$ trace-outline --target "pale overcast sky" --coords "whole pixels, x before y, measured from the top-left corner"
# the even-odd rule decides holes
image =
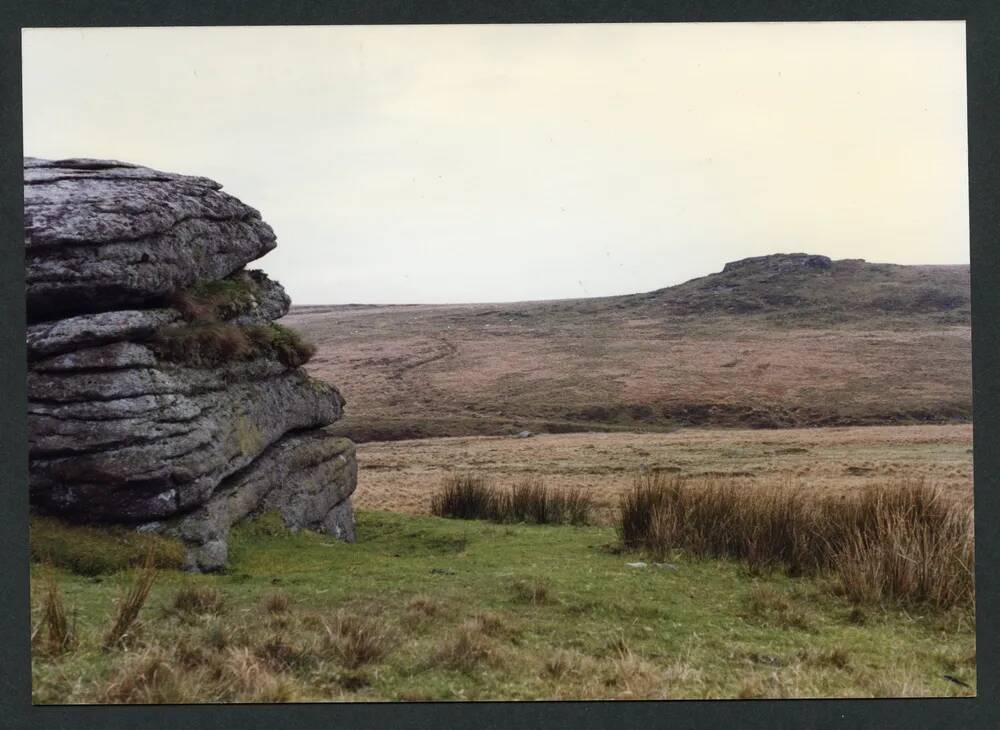
[[[719,270],[725,262],[743,257],[796,251],[901,263],[965,263],[969,262],[964,22],[892,23],[877,23],[51,29],[23,31],[24,148],[27,156],[111,158],[211,178],[260,211],[278,235],[278,248],[255,264],[283,283],[297,304],[507,301],[645,292]]]

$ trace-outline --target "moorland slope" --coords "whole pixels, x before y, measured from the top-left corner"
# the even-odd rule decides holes
[[[319,346],[308,370],[315,376],[337,382],[352,408],[338,427],[358,441],[503,433],[636,430],[655,431],[690,425],[766,428],[816,426],[963,422],[971,419],[971,327],[968,266],[903,266],[804,254],[777,254],[727,263],[720,272],[652,292],[601,298],[495,304],[295,306],[283,321]]]

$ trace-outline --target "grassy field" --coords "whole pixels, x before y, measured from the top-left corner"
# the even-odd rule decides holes
[[[308,532],[290,535],[266,520],[238,528],[232,542],[232,563],[226,574],[193,576],[161,569],[138,621],[121,645],[101,648],[120,594],[133,579],[134,570],[90,577],[54,571],[77,639],[64,653],[34,652],[33,695],[35,703],[347,700],[475,700],[498,699],[948,696],[975,694],[975,638],[969,610],[927,612],[884,605],[851,605],[826,578],[790,578],[779,571],[751,577],[739,563],[673,554],[664,565],[628,566],[643,556],[616,551],[614,530],[604,527],[504,525],[367,511],[359,512],[358,543],[351,546]],[[44,569],[33,566],[33,623],[42,623]]]
[[[107,641],[121,595],[143,574],[136,565],[150,537],[67,530],[35,517],[32,542],[33,695],[36,702],[187,702],[965,696],[975,694],[976,665],[968,530],[933,554],[936,523],[913,530],[906,514],[850,553],[829,551],[823,569],[795,578],[758,560],[767,515],[753,498],[792,486],[824,500],[848,499],[875,484],[911,483],[941,487],[942,502],[967,511],[973,494],[968,267],[900,267],[851,261],[794,269],[772,256],[657,292],[599,299],[483,305],[297,307],[282,322],[316,345],[310,374],[337,384],[348,401],[347,417],[330,428],[359,442],[358,543],[349,545],[309,532],[290,534],[269,519],[239,526],[232,535],[229,567],[217,575],[188,575],[175,570],[177,545],[156,543],[158,573],[136,623],[119,640]],[[524,482],[578,493],[595,506],[588,526],[505,524],[430,517],[432,498],[443,483],[471,473],[502,490]],[[685,492],[649,519],[643,552],[623,551],[614,524],[620,499],[638,479],[684,480]],[[858,586],[890,581],[893,566],[927,586],[942,565],[966,580],[961,600],[936,605]],[[775,550],[797,541],[818,499],[770,532]],[[715,521],[712,505],[739,505],[749,519]],[[704,525],[685,520],[701,502]],[[739,535],[724,550],[710,547],[731,533]],[[661,554],[649,545],[687,546]],[[910,560],[916,555],[946,555],[946,560]],[[690,485],[712,486],[705,500]],[[894,531],[913,539],[892,543]]]
[[[972,499],[972,425],[963,424],[942,426],[895,426],[758,430],[688,428],[666,433],[608,433],[542,434],[528,438],[496,437],[457,437],[360,444],[358,450],[360,486],[354,502],[362,508],[428,514],[431,495],[448,474],[473,470],[506,484],[536,476],[552,487],[576,487],[585,491],[599,507],[609,510],[631,485],[635,474],[650,469],[691,477],[709,475],[734,484],[746,485],[793,480],[821,495],[843,493],[885,480],[926,479],[960,499]]]

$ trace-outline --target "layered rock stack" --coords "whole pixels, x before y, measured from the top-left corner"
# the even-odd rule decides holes
[[[120,162],[80,159],[56,161],[24,159],[30,494],[35,507],[80,521],[117,523],[174,534],[186,541],[191,569],[214,570],[226,565],[228,528],[242,517],[276,509],[290,527],[320,529],[351,541],[354,535],[351,501],[357,471],[353,443],[322,430],[341,416],[344,400],[334,386],[310,378],[301,367],[312,351],[295,333],[273,322],[288,311],[290,301],[280,284],[243,267],[276,247],[275,235],[256,210],[220,190],[220,185],[208,179],[161,172]]]

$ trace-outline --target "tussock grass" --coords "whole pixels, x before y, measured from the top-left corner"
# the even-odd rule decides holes
[[[148,649],[129,661],[107,685],[102,694],[102,700],[107,703],[137,703],[146,704],[179,703],[184,702],[195,695],[198,686],[193,682],[193,675],[182,670],[182,664],[175,663],[173,654],[159,646]]]
[[[483,612],[475,615],[470,621],[470,625],[480,632],[487,636],[494,637],[504,636],[510,631],[506,621],[501,615],[491,612]]]
[[[336,614],[331,623],[326,625],[326,634],[323,646],[324,650],[333,654],[342,665],[348,669],[356,669],[365,664],[378,659],[386,653],[388,646],[388,637],[374,621],[341,611]]]
[[[553,601],[548,584],[540,581],[530,581],[518,580],[513,583],[511,588],[514,600],[522,603],[535,604],[547,604]]]
[[[246,325],[244,330],[255,354],[267,353],[272,355],[285,365],[293,368],[302,366],[312,358],[316,351],[316,347],[305,340],[295,331],[273,322],[262,324]]]
[[[119,598],[117,611],[113,624],[105,636],[103,644],[106,649],[110,649],[120,645],[125,641],[134,625],[142,608],[148,597],[156,577],[156,569],[151,554],[142,569],[137,573],[133,582],[126,592]]]
[[[43,585],[44,595],[42,613],[42,622],[39,627],[40,631],[44,626],[44,650],[51,654],[60,654],[73,648],[76,643],[76,636],[75,627],[71,624],[61,592],[51,570],[47,570],[43,577]]]
[[[294,368],[305,364],[315,353],[315,346],[303,339],[298,333],[274,322],[237,324],[228,320],[250,311],[260,295],[260,288],[251,272],[242,271],[224,279],[199,283],[174,295],[170,304],[181,313],[185,323],[161,327],[153,341],[154,348],[162,358],[197,366],[216,366],[233,361],[253,359],[262,356],[273,356],[288,367]]]
[[[429,617],[435,616],[439,614],[441,610],[440,603],[433,597],[421,594],[413,597],[407,604],[407,612]]]
[[[154,348],[160,357],[167,360],[200,366],[215,366],[234,361],[250,359],[254,353],[253,347],[243,328],[233,323],[221,322],[201,322],[197,323],[165,326],[158,331],[153,341]]]
[[[588,524],[593,510],[593,500],[580,489],[555,490],[549,488],[537,478],[524,479],[508,489],[499,488],[480,475],[470,474],[448,475],[439,491],[432,496],[431,511],[436,516],[464,519],[480,519],[504,523],[566,524],[581,525]]]
[[[755,586],[748,592],[746,600],[747,616],[767,624],[787,630],[792,629],[809,632],[815,631],[815,625],[808,612],[801,606],[793,602],[787,597],[779,593],[769,586]]]
[[[593,506],[592,499],[579,489],[567,490],[548,489],[538,478],[530,478],[513,486],[509,492],[499,493],[497,502],[500,510],[499,521],[508,522],[524,522],[542,524],[556,524],[565,523],[577,525],[587,524]]]
[[[459,626],[453,638],[442,646],[434,657],[436,663],[447,668],[469,673],[484,664],[491,666],[499,666],[502,662],[502,658],[496,646],[491,642],[480,623],[475,621],[467,621]]]
[[[875,602],[886,599],[925,604],[941,609],[974,603],[973,543],[971,510],[946,499],[939,490],[919,481],[879,484],[839,498],[811,496],[791,483],[745,488],[710,478],[685,479],[656,472],[637,476],[633,489],[620,498],[617,532],[624,548],[645,550],[659,558],[677,548],[699,556],[742,559],[753,574],[782,566],[791,576],[831,572],[839,577],[846,596],[857,602]]]
[[[187,322],[212,322],[226,320],[248,312],[259,298],[261,293],[260,287],[254,279],[254,274],[248,271],[239,271],[223,279],[199,282],[184,290],[175,293],[171,298],[171,306],[178,310]]]
[[[30,520],[30,552],[32,561],[48,563],[80,575],[93,576],[107,574],[140,566],[151,553],[156,568],[179,569],[184,565],[185,551],[181,542],[152,533],[141,533],[121,527],[108,527],[102,528],[72,524],[51,516],[31,515]]]
[[[185,655],[190,662],[186,667],[178,653],[157,645],[144,650],[126,662],[121,669],[104,688],[100,698],[106,703],[167,704],[185,703],[194,701],[209,702],[239,701],[246,702],[287,702],[296,700],[294,685],[289,677],[271,669],[266,661],[247,648],[231,648],[219,654],[194,654],[187,650]]]
[[[218,322],[208,321],[165,326],[158,331],[153,342],[154,348],[159,356],[168,360],[198,366],[216,366],[235,361],[250,360],[263,356],[272,356],[288,367],[298,367],[305,364],[315,353],[315,346],[305,341],[294,331],[275,323],[240,325],[230,322]]]
[[[193,584],[186,584],[175,593],[171,606],[176,613],[184,615],[194,615],[219,614],[223,612],[225,605],[225,600],[223,595],[216,587]]]
[[[291,604],[291,599],[286,593],[276,593],[268,596],[264,603],[265,610],[272,614],[281,614],[286,613],[290,610]]]
[[[494,520],[499,518],[498,493],[494,486],[481,476],[473,474],[460,474],[446,477],[442,486],[432,497],[431,506],[431,513],[438,516],[462,519],[477,519]]]

